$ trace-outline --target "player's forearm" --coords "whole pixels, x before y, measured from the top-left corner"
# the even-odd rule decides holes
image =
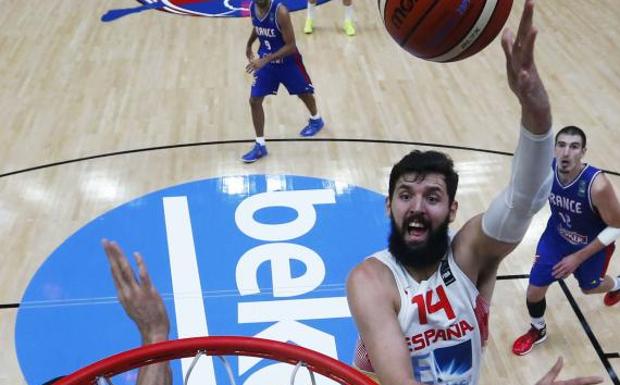
[[[581,264],[582,263],[592,256],[600,251],[619,238],[620,238],[620,228],[608,227],[599,233],[597,237],[585,247],[575,253],[575,254]]]
[[[593,255],[601,250],[606,247],[598,238],[591,242],[585,247],[575,253],[576,256],[580,264],[584,262]]]
[[[140,368],[136,385],[172,385],[171,372],[169,361],[145,366]],[[159,342],[168,341],[168,325],[162,325],[157,331],[142,333],[142,344],[143,346]]]
[[[296,52],[297,48],[295,44],[293,43],[287,43],[274,53],[265,56],[267,57],[269,62],[278,60],[290,55]]]
[[[536,135],[540,135],[545,133],[551,129],[552,123],[552,116],[549,98],[546,90],[541,80],[536,71],[534,71],[535,80],[534,85],[528,92],[524,92],[519,98],[521,106],[521,123],[527,130]]]
[[[529,131],[534,134],[539,135],[543,134],[551,129],[552,123],[552,118],[551,111],[546,91],[543,89],[545,96],[541,101],[541,104],[536,106],[522,105],[522,110],[521,121],[523,126]]]
[[[553,137],[550,131],[546,130],[542,134],[534,134],[532,129],[528,129],[524,127],[521,131],[518,145],[513,158],[510,180],[508,185],[491,203],[482,220],[482,228],[485,234],[491,238],[506,243],[519,243],[526,232],[532,218],[546,202],[552,185],[553,177],[550,166],[553,158]]]
[[[250,50],[253,44],[256,40],[258,36],[257,35],[254,29],[252,29],[252,32],[249,38],[248,39],[246,46],[246,50]]]
[[[171,373],[170,366],[168,362],[163,362],[142,367],[139,371],[137,385],[171,385],[172,383]]]

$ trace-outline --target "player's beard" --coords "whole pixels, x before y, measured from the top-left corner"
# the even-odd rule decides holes
[[[399,229],[392,216],[391,219],[391,230],[389,238],[389,251],[402,265],[410,267],[414,269],[424,268],[435,264],[443,258],[449,246],[449,238],[448,233],[449,217],[435,229],[430,231],[426,240],[416,245],[410,245],[405,242],[403,235],[408,229]]]
[[[255,0],[255,3],[262,9],[266,8],[269,4],[270,0]]]

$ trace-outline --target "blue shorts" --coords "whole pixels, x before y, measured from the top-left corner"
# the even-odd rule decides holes
[[[251,97],[260,97],[272,94],[273,95],[277,94],[279,85],[283,84],[291,95],[295,95],[314,92],[314,88],[303,63],[301,55],[297,53],[287,57],[280,63],[269,63],[254,73],[254,81],[251,87]]]
[[[541,287],[547,286],[556,281],[552,274],[553,267],[565,257],[584,247],[576,247],[568,243],[557,236],[549,235],[545,232],[539,241],[536,252],[536,259],[530,272],[529,283],[534,286]],[[608,265],[615,248],[613,243],[590,257],[577,268],[573,274],[579,283],[580,288],[584,290],[589,290],[598,287],[602,282],[607,270]]]

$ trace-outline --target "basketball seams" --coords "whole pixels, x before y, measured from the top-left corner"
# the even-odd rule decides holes
[[[507,21],[512,7],[513,0],[377,0],[377,6],[385,27],[394,40],[404,49],[413,55],[422,59],[437,62],[448,62],[461,60],[480,51],[493,41]]]
[[[510,14],[512,6],[512,0],[499,0],[494,11],[490,21],[482,31],[474,43],[459,55],[450,60],[452,61],[457,61],[472,55],[478,52],[488,46],[502,30]],[[502,20],[502,23],[494,23],[493,20]]]
[[[399,42],[398,42],[401,47],[404,47],[405,45],[408,41],[413,35],[417,29],[424,20],[429,13],[438,5],[440,0],[434,0],[430,7],[428,7],[424,13],[419,19],[412,27],[403,39]]]
[[[455,58],[461,54],[477,41],[477,37],[482,35],[484,31],[488,26],[491,19],[498,5],[499,0],[487,0],[484,5],[477,20],[463,39],[443,54],[431,58],[427,58],[427,60],[438,62],[445,62]]]
[[[426,60],[444,54],[458,44],[469,31],[479,18],[485,4],[485,0],[456,0],[448,6],[442,1],[430,14],[426,16],[424,22],[420,25],[412,38],[408,41],[407,46],[415,47],[418,57]]]

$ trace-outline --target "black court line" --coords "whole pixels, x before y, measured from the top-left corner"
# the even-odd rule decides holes
[[[200,142],[171,145],[140,148],[101,154],[45,164],[1,174],[0,178],[57,166],[95,159],[142,152],[188,147],[205,146],[224,144],[252,143],[255,139],[246,139],[244,140],[235,140]],[[379,144],[392,144],[443,148],[479,152],[512,157],[513,153],[480,148],[432,143],[392,140],[353,138],[282,138],[267,140],[271,142],[300,142],[304,141],[325,142],[345,142]],[[604,353],[599,343],[565,283],[560,279],[560,285],[586,333],[603,364],[607,370],[614,385],[620,385],[617,375],[609,362],[609,358],[620,358],[620,353]],[[522,279],[529,278],[529,274],[520,274],[516,275],[499,275],[496,280]],[[0,309],[11,308],[18,308],[20,304],[0,304]],[[606,174],[620,176],[618,172],[603,170]]]
[[[89,156],[35,166],[0,174],[0,178],[57,166],[95,159],[142,152],[190,147],[220,145],[225,144],[253,143],[254,139],[211,141],[204,142],[186,143],[171,145],[148,147],[113,152]],[[472,147],[410,141],[352,138],[281,138],[279,139],[269,139],[268,142],[347,142],[358,143],[406,145],[426,147],[432,147],[452,149],[485,153],[512,157],[513,153],[501,151]],[[620,176],[619,172],[607,170],[602,170],[607,174],[616,176]]]
[[[620,385],[619,379],[609,361],[609,359],[620,358],[620,353],[617,352],[613,353],[604,353],[601,346],[575,300],[564,280],[557,280],[560,286],[579,321],[583,329],[607,371],[614,385]],[[498,275],[496,280],[525,279],[529,278],[529,274],[519,274],[515,275]]]
[[[604,353],[600,344],[596,338],[584,316],[564,280],[559,280],[558,282],[580,322],[584,330],[610,377],[614,385],[620,385],[620,381],[609,361],[609,357]]]
[[[527,279],[529,278],[529,274],[517,274],[513,275],[498,275],[496,279],[499,280],[521,279]]]

